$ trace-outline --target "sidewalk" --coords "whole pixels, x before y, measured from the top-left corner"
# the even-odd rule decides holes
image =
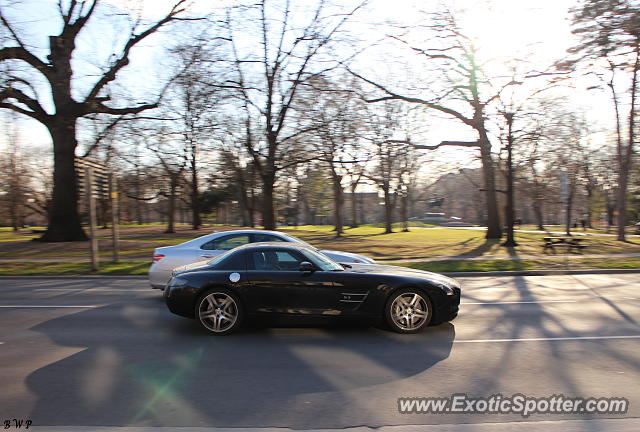
[[[411,262],[453,261],[480,260],[509,260],[513,261],[528,260],[555,260],[572,259],[593,258],[597,259],[626,258],[640,258],[640,253],[599,254],[562,253],[560,254],[547,254],[541,255],[523,254],[519,254],[515,256],[493,255],[469,256],[457,256],[423,257],[419,257],[399,259],[392,259],[388,260],[377,258],[376,262],[380,264],[385,264]]]

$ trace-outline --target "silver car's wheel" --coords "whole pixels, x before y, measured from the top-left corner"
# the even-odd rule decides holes
[[[230,333],[238,327],[241,321],[242,315],[242,309],[239,300],[231,293],[220,291],[211,291],[202,296],[197,305],[197,317],[204,328],[213,333],[221,335]]]
[[[413,333],[419,331],[430,322],[432,315],[431,303],[428,297],[419,290],[409,289],[404,289],[392,295],[387,304],[386,316],[388,323],[394,331],[405,333]]]

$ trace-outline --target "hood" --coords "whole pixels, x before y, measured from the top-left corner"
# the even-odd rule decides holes
[[[363,273],[389,275],[398,275],[423,279],[438,283],[442,283],[454,286],[459,287],[459,283],[456,280],[440,274],[426,271],[420,270],[397,266],[372,264],[367,265],[351,264],[351,268],[346,270],[359,273]]]
[[[364,264],[372,264],[376,261],[368,257],[361,255],[353,253],[341,251],[329,250],[324,249],[319,251],[327,255],[337,261],[339,261],[338,257],[350,258],[353,260],[357,260]]]
[[[180,273],[197,270],[208,267],[208,262],[211,260],[202,260],[204,261],[200,261],[186,265],[181,266],[177,267],[173,270],[172,275],[176,275]]]

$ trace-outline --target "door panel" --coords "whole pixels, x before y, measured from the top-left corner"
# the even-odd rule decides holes
[[[302,272],[298,270],[299,263],[306,259],[290,251],[276,251],[270,250],[253,252],[249,260],[248,280],[252,288],[253,293],[249,308],[255,312],[287,314],[316,315],[327,315],[336,314],[339,297],[332,281],[333,275],[329,272],[320,271],[310,272]]]

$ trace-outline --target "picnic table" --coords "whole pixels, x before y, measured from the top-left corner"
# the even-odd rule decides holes
[[[556,236],[552,236],[550,237],[544,237],[543,240],[544,241],[543,252],[545,252],[550,248],[555,254],[555,246],[559,246],[566,247],[568,252],[575,251],[581,251],[588,246],[581,243],[586,239],[569,236],[564,237]]]

